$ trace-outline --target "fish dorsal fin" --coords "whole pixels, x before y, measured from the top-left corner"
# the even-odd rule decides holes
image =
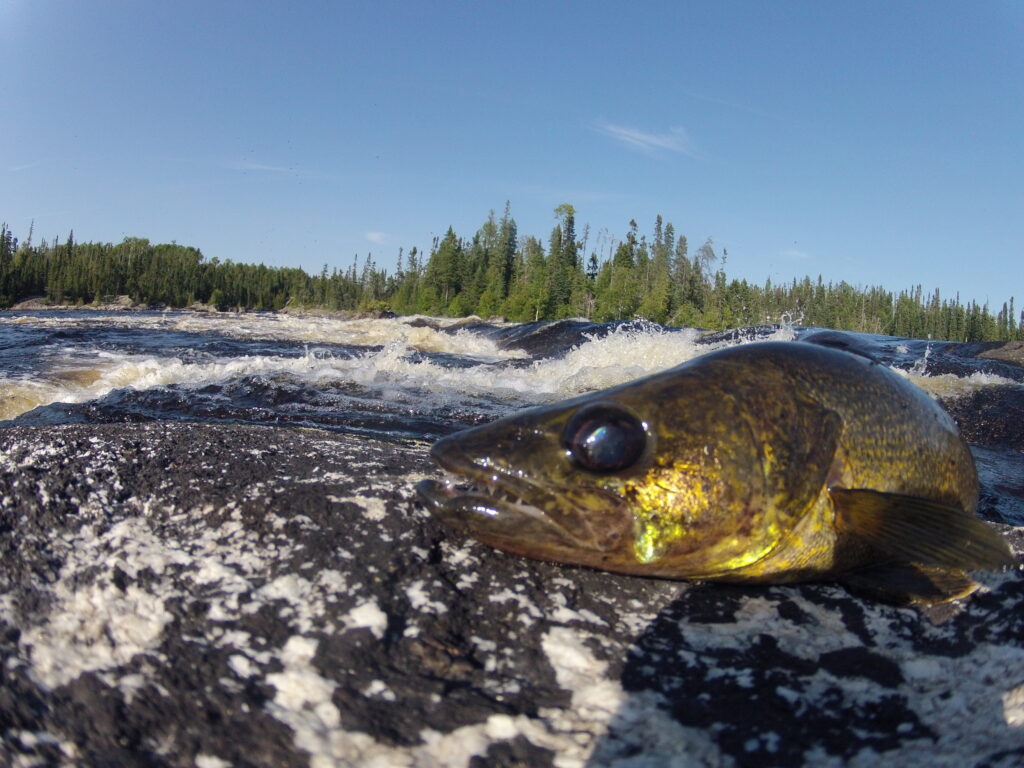
[[[843,533],[861,540],[898,560],[955,569],[996,570],[1017,564],[1005,541],[982,521],[954,506],[922,498],[862,489],[831,488],[829,492],[835,507],[837,528]]]

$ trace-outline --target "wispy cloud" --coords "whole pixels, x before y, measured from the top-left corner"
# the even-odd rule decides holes
[[[661,151],[675,152],[692,157],[698,157],[699,153],[688,133],[681,127],[674,127],[664,133],[652,133],[628,126],[624,126],[604,121],[595,124],[595,129],[605,135],[632,149],[648,153],[655,153]]]
[[[384,232],[371,230],[364,233],[364,238],[369,241],[376,244],[382,244],[389,238],[388,234]]]
[[[222,164],[226,169],[244,172],[252,171],[255,172],[278,173],[293,173],[295,169],[281,166],[277,166],[249,161],[227,161]]]
[[[45,161],[41,160],[37,160],[26,163],[15,165],[8,168],[9,172],[19,172],[31,169],[40,165]]]

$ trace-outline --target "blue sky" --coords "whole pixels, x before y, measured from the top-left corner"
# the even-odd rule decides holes
[[[0,0],[0,217],[23,239],[33,219],[39,237],[116,242],[129,235],[196,245],[209,257],[318,269],[324,264],[346,268],[357,253],[391,269],[400,246],[425,248],[450,225],[467,238],[509,199],[520,231],[546,240],[561,202],[576,206],[578,231],[590,224],[590,247],[625,235],[631,218],[648,234],[659,212],[697,247],[708,237],[729,251],[728,274],[758,282],[809,275],[895,289],[918,284],[998,307],[1012,295],[1024,302],[1024,3],[900,2],[430,3]]]

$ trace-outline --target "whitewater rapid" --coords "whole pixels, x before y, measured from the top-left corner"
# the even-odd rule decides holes
[[[647,323],[590,324],[585,321],[520,325],[421,317],[358,319],[266,313],[230,314],[225,313],[52,311],[0,314],[0,422],[28,416],[33,423],[55,423],[71,412],[70,420],[116,420],[121,407],[125,418],[199,418],[264,423],[277,419],[337,427],[339,412],[349,408],[389,413],[392,421],[455,417],[455,421],[478,421],[529,405],[548,403],[615,385],[671,367],[723,346],[770,340],[794,340],[804,331],[786,324],[709,336],[697,330],[666,328]],[[850,334],[864,349],[891,357],[883,361],[934,396],[948,398],[995,386],[1019,386],[1021,382],[995,370],[931,371],[928,364],[932,346],[922,340],[885,340]]]

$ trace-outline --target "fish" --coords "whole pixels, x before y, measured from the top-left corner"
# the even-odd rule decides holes
[[[940,604],[968,594],[978,587],[968,571],[1006,569],[1017,564],[1006,542],[978,516],[979,486],[972,455],[951,417],[919,387],[868,356],[804,342],[763,342],[722,348],[658,373],[599,392],[533,408],[441,438],[431,447],[431,456],[449,476],[446,480],[425,479],[416,486],[419,500],[434,517],[492,547],[514,555],[634,575],[683,580],[770,584],[833,581],[862,596],[897,604]]]

